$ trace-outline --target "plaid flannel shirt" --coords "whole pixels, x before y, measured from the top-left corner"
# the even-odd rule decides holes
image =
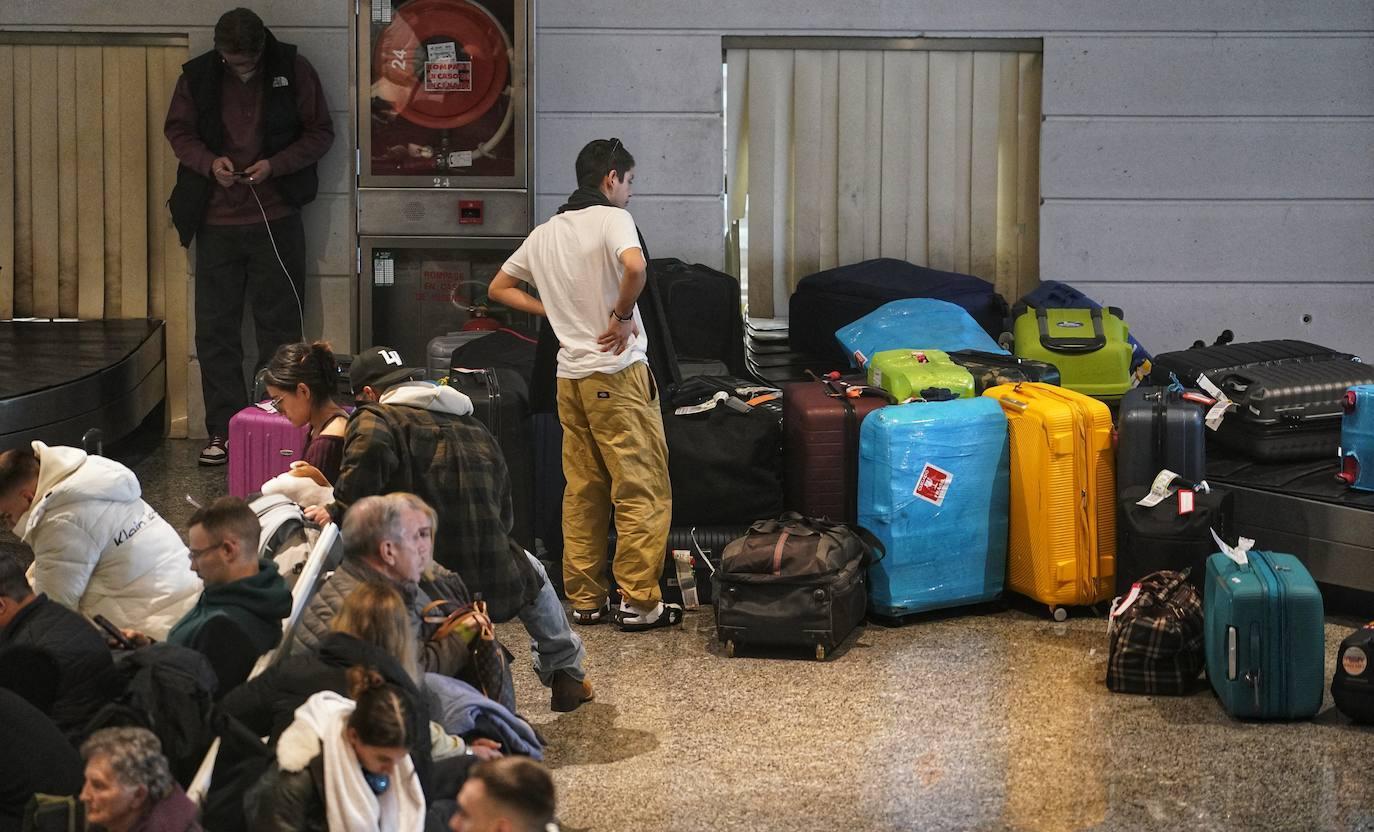
[[[1141,578],[1141,593],[1129,607],[1114,614],[1109,623],[1109,652],[1106,682],[1110,690],[1127,693],[1181,695],[1191,692],[1205,663],[1203,611],[1202,601],[1184,573],[1160,571]]]
[[[403,491],[418,495],[437,511],[438,519],[434,537],[434,561],[457,573],[473,594],[481,593],[495,622],[507,621],[537,596],[542,583],[522,548],[510,534],[514,518],[508,471],[497,441],[474,416],[458,416],[402,405],[368,404],[358,408],[350,419],[345,439],[342,467],[329,511],[338,523],[349,505],[366,496]]]

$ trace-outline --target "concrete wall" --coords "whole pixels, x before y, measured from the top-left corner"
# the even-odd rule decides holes
[[[320,195],[304,212],[307,242],[306,333],[331,339],[344,352],[353,349],[356,221],[352,193],[355,180],[350,88],[352,47],[348,29],[353,11],[352,0],[238,0],[234,3],[188,0],[160,3],[143,0],[0,0],[0,28],[75,31],[173,32],[188,35],[192,57],[211,48],[214,23],[226,9],[241,4],[254,9],[280,39],[295,43],[319,73],[335,123],[336,141],[320,165]],[[192,344],[190,356],[189,401],[191,435],[203,430],[203,405],[200,398],[200,378]],[[185,311],[193,332],[193,304]],[[188,302],[194,303],[193,287]]]
[[[1102,300],[1121,306],[1144,344],[1159,352],[1232,328],[1239,338],[1296,337],[1333,343],[1374,360],[1374,19],[1374,4],[1357,0],[1235,0],[1135,2],[1128,0],[853,0],[847,3],[788,0],[754,3],[719,0],[563,0],[539,5],[537,38],[539,86],[538,210],[546,216],[572,185],[572,159],[583,141],[619,135],[637,156],[637,195],[631,206],[655,255],[722,263],[720,36],[790,34],[1044,38],[1041,276],[1072,282]]]

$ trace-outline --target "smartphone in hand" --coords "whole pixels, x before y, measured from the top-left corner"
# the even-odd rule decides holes
[[[102,615],[98,614],[92,619],[107,635],[111,639],[115,641],[121,649],[131,650],[136,649],[134,643],[127,638],[119,628]]]

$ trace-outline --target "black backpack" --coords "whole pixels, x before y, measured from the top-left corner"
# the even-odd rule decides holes
[[[1336,707],[1354,722],[1367,724],[1374,723],[1374,661],[1374,621],[1351,633],[1341,644],[1337,656],[1336,669],[1331,686],[1331,690]]]
[[[88,732],[110,727],[131,726],[148,728],[158,737],[175,779],[184,787],[191,781],[215,736],[213,725],[213,697],[218,681],[208,659],[192,649],[165,643],[157,643],[117,658],[116,668],[123,681],[122,692],[114,701],[97,712],[88,726]]]

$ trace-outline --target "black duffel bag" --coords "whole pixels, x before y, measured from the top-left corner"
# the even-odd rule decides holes
[[[704,526],[746,525],[758,519],[777,516],[783,509],[783,447],[781,395],[774,389],[775,398],[755,405],[745,403],[756,393],[772,395],[751,382],[729,377],[698,377],[684,381],[665,397],[664,428],[667,442],[673,502],[672,526]],[[680,412],[713,403],[713,407],[697,412]]]
[[[881,543],[864,530],[819,518],[808,518],[792,511],[778,517],[754,523],[746,535],[725,546],[720,567],[714,575],[717,636],[731,656],[736,644],[813,647],[817,659],[822,659],[847,637],[864,618],[867,607],[867,568],[884,552]]]

